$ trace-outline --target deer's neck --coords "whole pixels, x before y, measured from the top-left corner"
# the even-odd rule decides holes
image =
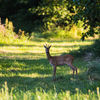
[[[49,59],[50,61],[51,56],[49,51],[47,52],[46,53],[48,61]]]

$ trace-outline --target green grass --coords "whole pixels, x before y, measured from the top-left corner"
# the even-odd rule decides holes
[[[78,69],[78,77],[73,78],[72,75],[72,71],[67,65],[65,66],[58,66],[57,68],[57,72],[56,77],[57,75],[57,81],[52,81],[52,68],[47,59],[46,60],[45,50],[43,46],[44,43],[45,45],[46,40],[36,40],[34,41],[22,41],[4,42],[0,43],[0,100],[50,100],[100,100],[100,94],[99,92],[100,82],[98,81],[89,80],[87,74],[87,65],[88,61],[84,60],[84,56],[82,57],[79,56],[75,57],[74,64]],[[53,41],[48,41],[52,46],[50,50],[51,54],[51,55],[55,56],[56,55],[60,55],[64,53],[69,53],[74,50],[78,50],[81,46],[87,46],[93,44],[94,40],[88,40],[84,42],[77,40],[68,41],[64,40],[63,41],[57,40],[56,41],[52,40]]]

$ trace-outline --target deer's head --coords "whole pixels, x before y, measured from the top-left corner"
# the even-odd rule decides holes
[[[45,44],[44,47],[46,49],[46,53],[49,53],[49,48],[50,50],[51,45]]]

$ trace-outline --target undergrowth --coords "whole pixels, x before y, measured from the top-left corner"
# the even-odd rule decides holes
[[[89,61],[87,65],[88,69],[88,75],[91,80],[100,80],[100,58],[96,58],[95,60],[91,61]]]
[[[29,91],[25,92],[19,91],[20,92],[16,94],[16,91],[13,87],[10,91],[10,93],[7,85],[7,83],[6,81],[3,87],[0,91],[0,100],[100,100],[100,91],[98,86],[97,89],[96,94],[93,92],[89,90],[88,89],[88,94],[83,94],[80,90],[76,88],[76,94],[74,95],[71,94],[70,91],[63,92],[63,91],[58,94],[54,88],[54,91],[51,91],[47,92],[42,89],[40,89],[38,90],[37,88],[36,92],[33,93]]]
[[[88,53],[93,53],[91,54],[95,56],[93,57],[100,57],[100,39],[99,39],[95,40],[95,41],[92,45],[88,46],[82,46],[78,49],[80,50],[74,51],[71,52],[71,54],[75,55],[73,56],[78,56],[79,54],[79,57],[85,56],[87,52]],[[84,42],[83,41],[83,43],[84,43]]]
[[[19,30],[18,34],[17,35],[14,31],[14,27],[12,22],[7,19],[9,18],[6,18],[5,23],[6,24],[1,24],[0,22],[0,42],[1,44],[5,43],[9,44],[10,43],[22,41],[26,41],[27,39],[26,35],[25,37],[25,32],[20,29]]]

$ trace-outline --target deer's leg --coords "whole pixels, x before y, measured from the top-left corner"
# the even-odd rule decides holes
[[[53,79],[55,82],[56,76],[56,66],[53,66]]]
[[[76,70],[76,76],[77,74],[77,68],[75,66]]]
[[[74,72],[75,70],[77,75],[77,68],[75,67],[71,64],[67,64],[73,71],[73,75],[74,77]]]
[[[72,65],[74,68],[77,76],[77,68],[76,67]]]

